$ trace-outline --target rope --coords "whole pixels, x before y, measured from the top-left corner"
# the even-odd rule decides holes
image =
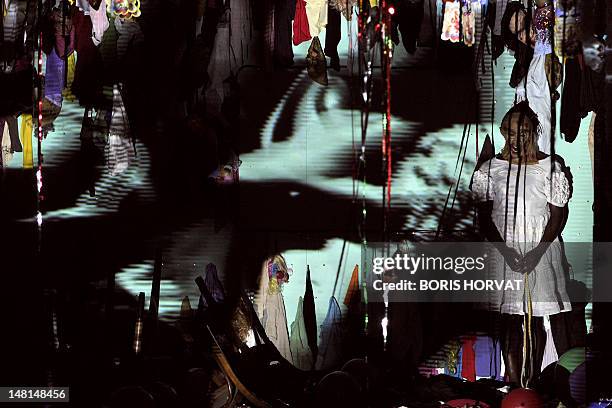
[[[524,315],[523,344],[523,348],[521,376],[521,387],[526,388],[529,386],[529,378],[533,372],[533,339],[531,327],[532,313],[533,315],[531,293],[528,286],[529,285],[528,272],[524,276],[524,292],[527,296],[528,306],[527,314]],[[529,343],[529,360],[531,369],[528,376],[526,375],[527,353],[527,340]]]

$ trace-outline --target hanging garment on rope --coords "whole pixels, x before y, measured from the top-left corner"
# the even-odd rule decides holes
[[[581,109],[581,90],[582,72],[578,58],[567,58],[565,65],[565,81],[563,89],[561,104],[560,127],[560,131],[564,136],[565,141],[571,143],[576,139],[580,126],[581,119],[586,116]]]
[[[263,262],[258,292],[255,298],[254,305],[256,309],[257,315],[268,337],[283,357],[289,361],[292,361],[291,351],[284,300],[281,286],[276,278],[270,276],[270,268],[274,268],[274,265],[269,265],[275,263],[271,258]]]
[[[32,114],[21,114],[20,133],[20,137],[23,149],[23,168],[29,169],[33,167],[33,158],[32,135]]]
[[[11,115],[1,118],[0,119],[0,129],[4,128],[5,124],[8,130],[11,144],[11,152],[22,152],[22,146],[19,138],[19,134],[17,118]]]
[[[46,63],[44,89],[44,95],[46,99],[58,107],[62,107],[62,92],[64,88],[64,84],[65,72],[64,74],[65,62],[58,55],[54,48],[47,56]]]
[[[332,296],[329,301],[327,316],[321,326],[321,331],[319,345],[319,352],[315,368],[318,370],[328,370],[339,369],[344,362],[342,348],[343,339],[342,316],[341,310],[336,298]]]
[[[392,32],[394,36],[398,35],[394,32],[398,29],[401,34],[401,40],[407,52],[411,54],[416,51],[418,40],[424,14],[423,5],[424,7],[424,2],[419,0],[402,0],[396,4],[396,11],[392,18],[393,25]],[[397,37],[394,41],[398,41]]]
[[[230,41],[229,10],[224,15],[220,20],[217,26],[217,32],[214,39],[214,44],[208,67],[209,85],[205,91],[207,110],[209,113],[220,112],[221,107],[224,97],[224,82],[231,74],[231,56]]]
[[[74,79],[72,85],[72,91],[79,101],[81,105],[87,106],[96,105],[102,98],[102,87],[103,61],[99,50],[94,44],[92,40],[92,22],[89,16],[85,16],[82,11],[75,8],[72,17],[75,33],[75,50],[78,55],[75,67]]]
[[[463,30],[463,41],[466,46],[470,47],[474,44],[476,32],[475,31],[475,14],[472,5],[471,1],[466,1],[462,7],[462,17],[461,21]]]
[[[476,336],[468,336],[463,339],[462,344],[462,362],[461,377],[468,380],[473,382],[476,381],[476,369],[475,352],[474,348],[476,339]]]
[[[330,67],[336,71],[340,71],[340,62],[337,48],[341,38],[341,19],[340,12],[338,11],[329,4],[328,11],[328,22],[326,30],[324,51],[326,56],[330,57]]]
[[[306,11],[308,19],[310,34],[313,37],[317,37],[321,31],[325,29],[328,21],[328,4],[327,0],[306,0]]]
[[[476,377],[485,377],[497,379],[501,379],[501,349],[499,340],[494,342],[492,338],[487,336],[478,336],[478,337],[474,345],[475,358],[476,362]]]
[[[322,85],[326,86],[328,85],[327,66],[327,62],[318,37],[314,37],[308,51],[306,58],[307,71],[310,78],[314,81]]]
[[[293,44],[297,46],[303,42],[307,41],[311,39],[310,31],[308,23],[308,18],[306,12],[306,0],[297,0],[296,4],[296,8],[295,17],[293,23]]]
[[[109,136],[106,154],[107,167],[111,175],[117,175],[126,171],[133,160],[134,156],[134,151],[130,135],[130,127],[119,84],[113,85],[113,107],[109,130]]]
[[[13,152],[12,152],[10,136],[9,131],[8,124],[4,123],[2,125],[1,152],[2,151],[1,159],[1,163],[0,163],[3,167],[7,167],[13,157]]]
[[[304,318],[303,310],[304,304],[302,296],[299,296],[298,305],[295,319],[291,326],[290,344],[292,360],[293,364],[298,368],[302,370],[310,370],[312,367],[313,358],[312,353],[308,344],[308,340]]]
[[[231,37],[230,39],[233,51],[232,56],[232,61],[235,69],[250,63],[252,56],[250,50],[250,46],[253,35],[253,19],[252,12],[253,4],[252,0],[232,1],[231,8]],[[293,15],[291,13],[290,20]]]
[[[330,6],[336,10],[342,13],[347,20],[351,20],[352,18],[354,8],[357,4],[357,0],[329,0]]]
[[[95,46],[99,46],[102,41],[103,36],[106,31],[110,26],[106,10],[105,4],[100,4],[97,10],[95,8],[91,7],[89,11],[89,16],[91,20],[92,24],[92,40]]]
[[[550,319],[547,315],[544,319],[544,328],[546,332],[546,338],[543,358],[541,368],[542,372],[549,364],[555,363],[558,359],[558,354],[554,343],[552,330],[551,329]]]
[[[71,55],[75,47],[75,39],[76,33],[73,24],[72,13],[65,15],[58,9],[54,9],[51,16],[54,27],[54,43],[57,54],[60,59],[64,59],[67,55]]]
[[[451,2],[446,2],[444,10],[444,17],[442,29],[441,39],[445,41],[455,42],[453,43],[459,42],[460,36],[460,1],[453,1]]]
[[[546,73],[546,55],[534,55],[529,67],[526,77],[522,79],[516,87],[516,103],[527,100],[531,109],[537,114],[540,125],[540,131],[538,137],[538,144],[539,150],[547,154],[551,153],[551,140],[553,136],[551,132],[551,112],[552,102],[551,95]]]
[[[276,2],[274,13],[274,24],[275,34],[274,39],[275,43],[274,48],[274,60],[277,65],[281,67],[288,67],[293,65],[293,60],[294,56],[291,43],[292,33],[292,21],[295,14],[295,6],[291,7],[288,0]]]

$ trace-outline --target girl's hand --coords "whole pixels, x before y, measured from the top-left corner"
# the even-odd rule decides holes
[[[533,249],[526,254],[520,262],[519,272],[523,274],[527,274],[533,271],[538,264],[543,254],[539,249]]]
[[[506,247],[500,251],[506,263],[513,271],[518,272],[521,266],[521,255],[514,248]]]

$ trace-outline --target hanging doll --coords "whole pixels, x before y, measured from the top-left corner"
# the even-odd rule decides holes
[[[289,277],[291,270],[287,267],[285,259],[282,255],[277,255],[266,260],[263,265],[259,285],[259,289],[254,304],[257,314],[266,333],[271,342],[275,345],[281,355],[289,361],[292,361],[284,298],[282,294],[283,285],[289,281]]]
[[[500,130],[506,141],[501,153],[483,163],[474,174],[472,190],[478,202],[480,228],[488,241],[496,248],[489,258],[490,273],[494,279],[518,280],[522,282],[521,290],[501,292],[495,292],[490,301],[493,310],[501,313],[505,328],[502,342],[506,371],[510,381],[517,383],[521,381],[523,346],[529,348],[528,379],[537,376],[541,367],[546,341],[546,333],[544,329],[544,317],[571,310],[571,306],[566,288],[562,251],[558,238],[561,231],[564,215],[564,209],[570,197],[570,185],[557,159],[538,150],[537,142],[539,123],[538,119],[525,100],[511,108],[503,118]],[[528,345],[523,344],[523,324],[529,332],[531,339]]]
[[[545,0],[538,0],[532,16],[528,12],[520,2],[514,1],[508,4],[501,22],[502,36],[507,47],[514,52],[516,61],[511,75],[510,86],[516,89],[515,98],[517,102],[528,100],[531,109],[537,114],[541,129],[538,139],[538,145],[540,150],[545,153],[550,154],[553,136],[551,126],[551,111],[553,99],[558,99],[558,95],[555,91],[561,81],[561,64],[553,51],[551,27],[554,22],[554,7]]]

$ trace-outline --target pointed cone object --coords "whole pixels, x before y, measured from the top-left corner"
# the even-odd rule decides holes
[[[306,283],[303,306],[303,312],[308,344],[311,350],[313,357],[313,366],[318,354],[318,342],[317,329],[316,314],[314,298],[309,266],[307,266],[307,270]]]
[[[349,307],[352,303],[356,301],[360,301],[359,275],[359,266],[355,264],[351,277],[343,302],[345,306]]]
[[[217,268],[214,263],[210,263],[206,265],[205,278],[205,284],[212,296],[216,302],[220,303],[224,301],[225,297],[223,286],[218,276]]]
[[[313,356],[308,343],[303,311],[304,303],[303,297],[300,296],[298,302],[297,310],[295,319],[291,326],[290,345],[293,364],[298,368],[304,370],[310,370],[312,367]]]
[[[343,362],[342,357],[342,343],[343,339],[342,326],[342,315],[340,307],[335,297],[332,296],[329,301],[328,311],[325,319],[321,327],[321,333],[319,347],[319,352],[316,367],[317,370],[326,370],[339,369]]]

